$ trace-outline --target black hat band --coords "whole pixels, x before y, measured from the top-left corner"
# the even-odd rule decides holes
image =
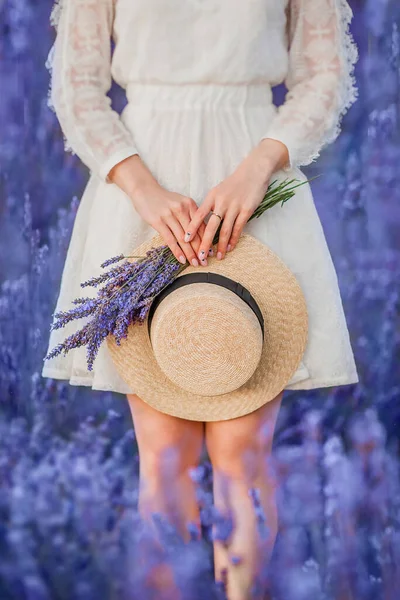
[[[147,321],[149,334],[154,313],[161,301],[173,291],[181,287],[194,283],[210,283],[222,286],[236,294],[239,297],[250,307],[257,318],[261,327],[264,338],[264,319],[261,311],[256,301],[247,288],[246,288],[239,283],[225,276],[211,272],[193,272],[177,278],[155,297],[150,307]]]

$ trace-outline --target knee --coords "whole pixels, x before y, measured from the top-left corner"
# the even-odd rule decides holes
[[[208,439],[207,446],[208,454],[215,473],[223,474],[230,478],[244,480],[251,486],[260,476],[268,471],[268,464],[271,453],[271,445],[270,440],[260,435],[245,436],[238,435],[230,437],[232,439],[222,439],[212,440]]]
[[[156,483],[161,482],[167,483],[189,473],[190,468],[197,466],[201,455],[201,444],[183,444],[176,440],[167,444],[155,441],[146,445],[146,448],[142,448],[140,452],[140,472],[141,476]]]

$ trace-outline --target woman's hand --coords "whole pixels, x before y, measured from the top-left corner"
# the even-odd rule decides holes
[[[205,223],[201,224],[193,239],[189,242],[182,241],[186,230],[198,207],[192,198],[165,189],[157,183],[138,190],[132,197],[132,201],[137,211],[143,219],[158,231],[175,256],[181,263],[186,264],[186,259],[194,266],[199,266],[198,255],[201,242],[201,236],[205,229]]]
[[[244,227],[248,220],[265,196],[272,174],[288,162],[288,153],[286,145],[276,140],[265,138],[250,153],[240,164],[232,174],[209,191],[204,201],[198,208],[185,230],[185,236],[181,239],[188,241],[194,237],[211,210],[222,217],[222,221],[217,248],[217,259],[225,258],[225,252],[233,249],[237,243]],[[211,213],[207,225],[201,236],[202,240],[198,252],[199,259],[205,261],[214,236],[220,224],[220,219]]]
[[[167,190],[160,185],[138,155],[133,155],[122,161],[113,167],[108,176],[111,183],[116,183],[130,198],[138,214],[160,234],[175,256],[181,263],[185,264],[187,259],[194,266],[200,266],[196,257],[198,253],[202,235],[205,229],[205,223],[201,224],[189,243],[184,241],[184,234],[198,207],[193,199]]]

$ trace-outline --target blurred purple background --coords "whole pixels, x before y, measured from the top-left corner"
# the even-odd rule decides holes
[[[65,152],[58,120],[47,104],[49,76],[45,63],[55,35],[49,21],[51,0],[0,0],[0,599],[141,599],[154,598],[144,585],[144,574],[133,567],[137,549],[148,548],[137,539],[136,502],[138,465],[134,433],[125,397],[41,378],[40,372],[74,216],[89,173],[78,157]],[[337,271],[360,378],[358,385],[310,391],[286,392],[273,445],[282,477],[280,507],[282,524],[273,559],[277,566],[271,575],[277,600],[324,600],[397,599],[400,586],[400,490],[399,467],[400,385],[399,371],[400,131],[400,2],[396,0],[350,0],[355,15],[351,27],[361,55],[356,70],[360,98],[345,117],[341,137],[324,151],[318,162],[303,170],[309,176],[323,174],[311,186]],[[211,475],[206,455],[198,476],[204,507],[205,544],[193,543],[190,556],[180,576],[187,599],[219,598],[211,582],[208,509],[211,505]],[[115,85],[111,93],[115,108],[120,111],[125,101],[123,91]],[[274,90],[277,103],[283,99],[282,86]]]

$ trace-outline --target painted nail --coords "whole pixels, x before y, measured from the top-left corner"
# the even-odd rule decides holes
[[[205,252],[203,249],[201,252],[200,250],[199,256],[200,260],[203,260],[205,256]]]
[[[231,249],[231,245],[229,244],[228,244],[227,249],[228,253]]]
[[[206,259],[202,259],[201,262],[203,266],[207,266],[207,261]]]
[[[184,241],[187,242],[188,242],[190,238],[191,234],[192,233],[188,232],[185,234]]]
[[[183,264],[187,263],[186,262],[186,259],[182,254],[179,258],[179,261]]]
[[[210,255],[208,256],[213,256],[214,253],[213,248],[210,248],[208,254]]]
[[[217,259],[220,260],[222,259],[222,254],[223,253],[219,252],[217,254]]]
[[[199,263],[197,259],[195,258],[193,258],[192,261],[192,265],[195,267],[199,266]]]

